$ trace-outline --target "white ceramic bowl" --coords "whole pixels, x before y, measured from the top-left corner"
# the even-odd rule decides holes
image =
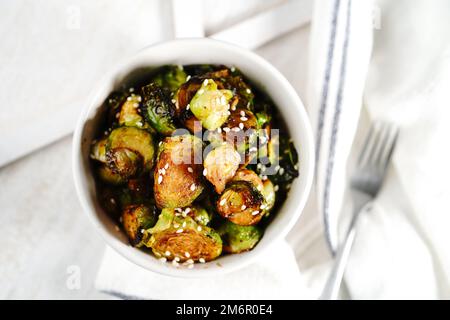
[[[248,265],[272,244],[283,239],[299,217],[303,209],[309,193],[313,177],[314,155],[312,134],[308,118],[301,100],[287,80],[269,63],[254,53],[230,44],[208,39],[183,39],[158,44],[145,48],[113,70],[93,89],[92,95],[79,120],[74,134],[73,145],[73,171],[76,189],[81,205],[98,231],[109,245],[128,260],[151,271],[175,277],[199,277],[226,273]],[[299,155],[299,167],[300,175],[293,183],[287,199],[265,231],[264,236],[256,247],[251,251],[234,255],[227,255],[205,264],[196,264],[195,268],[175,267],[168,263],[162,263],[151,254],[130,246],[124,233],[116,230],[114,221],[108,217],[97,201],[94,180],[89,163],[89,155],[90,143],[94,137],[100,107],[107,96],[131,71],[143,67],[156,67],[167,64],[222,64],[239,68],[254,84],[266,92],[271,97],[282,114]]]

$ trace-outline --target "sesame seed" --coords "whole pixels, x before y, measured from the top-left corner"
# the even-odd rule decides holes
[[[164,175],[166,174],[166,171],[163,167],[161,170],[161,174]]]
[[[244,124],[243,123],[239,123],[239,127],[242,131],[244,128]]]
[[[134,92],[134,88],[132,86],[130,89],[129,87],[129,92]]]
[[[198,226],[197,229],[197,231],[200,231],[198,232],[202,231],[202,227],[200,226]]]
[[[113,204],[117,203],[116,202],[114,198],[110,198],[110,202]]]
[[[298,165],[294,165],[294,169],[297,170],[298,170]]]
[[[142,97],[140,96],[138,96],[137,99],[140,103],[142,101]]]
[[[260,207],[261,210],[264,210],[267,206],[264,204],[263,203]]]
[[[230,130],[230,128],[228,127],[226,127],[224,128],[223,129],[224,132],[229,132]]]
[[[232,105],[231,108],[232,111],[235,111],[236,110],[236,106],[234,105]]]
[[[184,221],[182,225],[183,228],[187,227],[186,226],[186,221]]]
[[[174,228],[178,228],[181,226],[179,224],[175,223],[174,222],[174,226],[173,224]]]
[[[177,261],[173,260],[172,263],[174,266],[178,266],[179,264]]]
[[[249,152],[256,152],[257,151],[257,147],[251,147],[249,150]]]
[[[120,112],[116,113],[115,117],[118,118],[120,117],[120,113],[118,113]]]
[[[247,88],[246,91],[246,93],[250,94],[251,92],[251,90]]]
[[[244,116],[243,116],[239,118],[241,119],[240,120],[244,122],[248,120],[248,118]]]
[[[246,209],[246,205],[245,204],[241,206],[241,210],[245,210]]]
[[[208,79],[205,79],[203,82],[204,87],[205,86],[208,85]]]
[[[252,214],[254,216],[259,214],[259,211],[257,210],[255,211],[253,211]]]
[[[185,252],[185,255],[188,259],[190,257],[190,253],[189,252]]]
[[[190,109],[190,105],[189,103],[186,107],[186,110],[189,110]]]
[[[280,167],[278,164],[275,168],[276,173],[278,170],[279,172]]]
[[[245,115],[246,115],[244,111],[242,110],[241,109],[240,114],[243,118]]]
[[[161,183],[163,179],[163,178],[160,174],[158,177],[158,184],[162,184]]]
[[[136,122],[136,124],[138,127],[142,127],[143,125],[144,124],[140,121]]]
[[[191,79],[191,75],[189,75],[186,77],[186,81],[189,81]]]
[[[180,212],[183,210],[180,208],[175,208],[175,211]]]
[[[175,257],[174,260],[174,261],[179,262],[180,260],[180,258],[179,257]]]
[[[179,229],[175,232],[177,233],[181,233],[185,230],[182,229]]]
[[[222,206],[226,203],[226,199],[222,199],[219,203],[220,206]]]
[[[258,185],[257,188],[258,191],[261,191],[263,189],[261,185]]]
[[[194,264],[190,264],[186,267],[189,269],[190,269],[194,268]]]
[[[171,100],[172,103],[176,103],[176,100],[174,99]]]
[[[146,231],[143,229],[140,230],[141,234],[142,234]]]
[[[193,191],[196,189],[196,186],[194,182],[190,187],[190,190]]]
[[[188,213],[191,211],[191,208],[187,207],[189,208],[186,208],[184,212],[187,214]]]
[[[162,141],[161,140],[158,144],[158,146],[161,146],[162,145]]]
[[[167,162],[164,167],[164,169],[168,169],[169,165]]]
[[[171,255],[170,251],[165,251],[165,256],[170,256]]]
[[[277,185],[274,186],[274,190],[276,193],[279,189],[279,186]]]
[[[200,95],[204,93],[204,89],[199,89],[201,90],[197,90],[199,91],[196,93]]]
[[[185,262],[189,264],[194,264],[194,263],[193,259],[189,259]]]
[[[232,114],[231,113],[230,111],[226,111],[228,112],[226,113],[228,116]]]
[[[203,173],[204,176],[208,175],[207,174],[207,170],[208,169],[204,168]]]
[[[199,258],[199,262],[201,263],[205,263],[206,262],[204,258]]]
[[[131,101],[132,99],[132,97],[130,95],[128,98],[127,96],[127,101]]]
[[[278,171],[279,175],[283,175],[285,170],[284,168],[280,168],[279,173]]]
[[[220,99],[220,103],[223,105],[225,105],[227,102],[225,96],[222,95]]]
[[[260,178],[264,181],[268,180],[267,179],[267,176],[265,175],[264,175]]]
[[[133,103],[133,107],[136,108],[140,107],[139,106],[139,104],[137,103]]]
[[[123,221],[122,215],[119,219],[120,222],[124,222]]]
[[[239,132],[241,129],[239,127],[235,127],[231,129],[235,132]]]
[[[221,133],[222,131],[221,127],[217,128],[218,133]]]
[[[116,224],[115,229],[116,231],[120,231],[120,229]]]
[[[259,163],[257,165],[257,169],[261,169],[262,165],[263,164]]]
[[[192,167],[188,167],[188,172],[193,173],[193,171]]]
[[[235,70],[236,70],[234,66],[233,66],[230,68],[231,72],[235,72]]]
[[[164,263],[168,260],[164,257],[160,257],[162,258],[159,258],[159,262],[160,261]]]

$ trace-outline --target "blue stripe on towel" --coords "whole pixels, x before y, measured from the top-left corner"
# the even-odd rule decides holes
[[[340,0],[335,0],[332,15],[331,29],[329,42],[328,46],[327,61],[325,67],[325,72],[322,91],[322,95],[319,113],[317,129],[316,138],[316,151],[315,149],[316,157],[315,156],[316,161],[315,172],[317,177],[317,162],[319,158],[321,145],[326,107],[327,107],[327,101],[329,88],[329,84],[332,66],[336,35],[336,30],[338,18],[338,14],[340,5]]]
[[[334,256],[336,248],[334,248],[331,241],[329,217],[329,210],[330,188],[336,147],[337,137],[342,106],[342,101],[345,78],[347,63],[348,47],[350,31],[351,9],[351,0],[349,0],[347,5],[346,20],[345,35],[342,54],[341,70],[339,76],[339,83],[335,108],[331,135],[330,140],[328,159],[326,173],[326,178],[324,196],[323,200],[324,206],[324,220],[327,242]]]

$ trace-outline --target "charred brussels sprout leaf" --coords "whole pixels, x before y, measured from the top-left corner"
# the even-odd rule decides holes
[[[159,208],[181,208],[189,205],[203,192],[201,159],[202,155],[202,141],[198,138],[188,134],[178,136],[166,137],[159,148],[157,164],[154,173],[154,193],[156,202]]]
[[[107,156],[106,156],[108,165],[114,172],[119,174],[125,178],[131,177],[140,172],[141,168],[144,172],[148,172],[152,168],[154,160],[154,145],[152,136],[148,131],[134,127],[119,127],[111,132],[106,146]]]
[[[225,137],[226,141],[235,146],[236,150],[240,153],[249,156],[253,156],[256,151],[248,152],[251,148],[256,146],[257,140],[258,129],[257,120],[255,116],[251,111],[243,109],[237,109],[232,111],[224,126],[231,129],[227,132],[223,133]]]
[[[153,82],[157,84],[159,87],[168,88],[171,92],[175,92],[186,80],[187,75],[186,74],[182,67],[178,66],[167,66],[162,68],[153,79]]]
[[[239,166],[241,158],[238,152],[228,143],[225,143],[209,152],[205,158],[204,163],[204,173],[207,179],[214,185],[216,192],[220,194],[225,189],[226,183],[232,179],[235,173]]]
[[[146,234],[146,230],[154,226],[156,222],[156,209],[153,205],[152,207],[144,205],[130,205],[125,208],[122,215],[122,224],[131,244],[134,246],[139,246],[143,243],[150,234]]]
[[[233,181],[245,181],[251,183],[253,187],[257,189],[258,191],[262,192],[263,188],[263,183],[259,176],[253,171],[249,169],[248,169],[243,168],[238,170],[232,180]]]
[[[147,120],[152,126],[156,130],[163,135],[169,135],[173,133],[176,129],[174,122],[174,107],[169,97],[160,87],[153,83],[152,83],[142,88],[143,96],[144,99],[143,106],[144,104],[143,111]]]
[[[150,239],[145,245],[150,246],[157,257],[165,257],[170,260],[174,260],[182,262],[192,259],[192,261],[198,261],[202,259],[209,261],[214,259],[220,255],[222,251],[222,241],[218,233],[206,226],[197,223],[189,216],[184,217],[175,214],[175,210],[166,208],[162,210],[157,223],[150,231],[152,235]]]
[[[279,166],[279,169],[273,174],[270,175],[270,179],[275,183],[280,184],[287,184],[292,182],[299,174],[297,166],[298,166],[298,156],[294,146],[292,142],[287,138],[280,135],[276,140],[273,136],[269,142],[268,148],[269,154],[269,159],[272,165],[271,168]]]
[[[262,230],[256,226],[240,226],[226,220],[217,230],[221,237],[223,241],[223,251],[230,253],[239,253],[245,251],[251,250],[258,243],[261,238],[263,234]]]
[[[203,127],[209,130],[214,130],[220,127],[227,120],[229,113],[229,101],[232,96],[232,92],[229,90],[221,90],[217,88],[217,84],[211,79],[205,79],[201,86],[192,99],[190,103],[190,108],[192,112],[202,123]]]
[[[216,204],[217,210],[220,215],[234,223],[240,225],[253,225],[257,223],[261,220],[263,213],[261,207],[264,203],[264,199],[261,193],[249,182],[243,181],[229,183],[230,184],[221,195]]]

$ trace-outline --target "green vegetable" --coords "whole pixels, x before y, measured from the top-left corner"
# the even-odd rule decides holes
[[[153,83],[152,83],[142,88],[143,96],[144,99],[143,106],[144,104],[143,111],[147,120],[152,126],[156,130],[163,135],[171,135],[176,129],[174,122],[174,109],[175,107],[171,101],[170,98],[160,87]]]
[[[250,182],[244,181],[231,182],[228,187],[224,191],[216,202],[216,207],[219,214],[223,217],[238,225],[254,225],[261,220],[263,213],[261,207],[264,203],[264,199],[262,195]]]
[[[156,209],[153,205],[152,207],[143,205],[130,205],[125,208],[122,214],[122,224],[131,244],[140,247],[149,235],[148,232],[146,235],[146,230],[154,226],[156,222]]]
[[[202,122],[203,127],[209,130],[214,130],[220,127],[227,120],[229,113],[229,101],[233,95],[230,90],[219,90],[216,83],[211,79],[205,79],[201,86],[192,99],[190,103],[190,109],[195,116]]]
[[[160,87],[169,89],[171,92],[175,92],[186,80],[187,76],[184,70],[181,66],[166,66],[161,69],[156,75],[152,81]]]
[[[240,162],[241,158],[239,154],[229,143],[224,143],[219,146],[208,153],[204,161],[204,172],[207,180],[208,180],[214,185],[216,192],[220,194],[225,189],[226,183],[232,179],[236,172],[239,167]]]
[[[98,174],[101,180],[109,184],[114,185],[120,185],[126,182],[126,181],[121,175],[114,172],[108,166],[104,164],[105,165],[101,165],[98,169]]]
[[[175,209],[163,209],[155,226],[150,230],[151,236],[150,240],[145,244],[151,248],[157,257],[164,257],[170,260],[176,259],[177,262],[184,262],[189,260],[196,261],[209,261],[214,259],[220,255],[222,251],[222,241],[218,233],[211,228],[197,223],[189,216],[176,215]]]
[[[268,179],[263,182],[263,186],[262,193],[264,197],[265,201],[265,206],[264,210],[267,214],[274,207],[276,198],[275,193],[274,184]]]
[[[91,149],[91,153],[90,155],[91,159],[93,159],[103,163],[106,163],[106,150],[107,138],[103,138],[92,145]]]
[[[178,136],[166,137],[163,141],[158,151],[158,158],[156,167],[154,173],[154,194],[156,202],[159,208],[180,208],[190,205],[202,192],[204,188],[202,181],[202,167],[201,163],[202,151],[202,141],[198,138],[188,134]]]
[[[263,234],[262,230],[256,226],[243,226],[237,225],[226,220],[217,230],[221,237],[223,241],[223,251],[230,253],[239,253],[245,251],[251,250],[258,243],[261,238]]]
[[[120,174],[122,177],[127,178],[135,175],[141,171],[147,172],[153,167],[155,150],[154,147],[153,137],[148,131],[134,127],[120,127],[115,129],[110,133],[106,147],[106,155],[108,166],[116,173]]]
[[[141,98],[140,96],[133,94],[126,99],[120,110],[118,121],[119,125],[129,126],[133,126],[141,128],[145,127],[144,126],[144,121],[142,117],[138,112]]]

